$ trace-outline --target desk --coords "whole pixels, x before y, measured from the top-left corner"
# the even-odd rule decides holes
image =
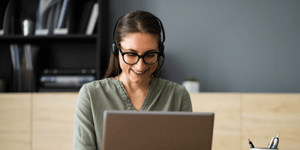
[[[212,150],[249,150],[248,139],[249,137],[256,147],[265,147],[270,141],[273,136],[280,134],[280,138],[279,149],[292,150],[300,150],[300,94],[270,94],[248,93],[192,93],[191,96],[194,112],[215,112],[215,121]],[[21,93],[13,94],[0,94],[0,147],[4,150],[17,150],[21,149],[30,150],[50,150],[55,149],[72,150],[72,141],[73,127],[75,108],[78,93]]]

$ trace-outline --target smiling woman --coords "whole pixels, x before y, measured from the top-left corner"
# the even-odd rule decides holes
[[[132,82],[133,83],[140,83],[147,82],[147,80],[149,80],[153,79],[152,75],[157,68],[158,68],[158,64],[156,63],[159,58],[160,53],[159,53],[157,41],[155,37],[148,33],[145,33],[140,32],[136,33],[131,33],[127,35],[124,39],[119,45],[119,52],[118,56],[119,56],[120,67],[122,71],[118,76],[115,76],[115,79],[119,79],[128,80]],[[143,60],[138,59],[140,58],[141,56]]]
[[[83,85],[79,93],[75,113],[74,123],[73,144],[74,149],[98,149],[102,150],[103,138],[103,114],[105,110],[122,110],[145,111],[192,111],[192,106],[190,96],[186,89],[182,85],[160,78],[158,74],[164,60],[164,44],[165,36],[163,27],[161,21],[151,13],[144,11],[133,11],[119,18],[116,24],[113,37],[112,52],[108,69],[103,79]]]
[[[157,65],[155,72],[152,73],[152,76],[157,76],[159,70],[163,63],[164,57],[164,45],[163,45],[165,38],[164,30],[161,21],[151,13],[142,11],[133,11],[121,17],[120,17],[116,24],[113,35],[112,54],[110,59],[110,63],[107,71],[104,78],[117,76],[121,72],[119,57],[115,57],[119,55],[119,49],[121,52],[121,45],[126,47],[125,49],[136,53],[138,50],[144,50],[139,48],[145,48],[149,47],[148,51],[158,51],[159,53],[158,57],[160,58]],[[161,32],[163,34],[163,38],[161,41]],[[121,21],[118,23],[119,19]],[[148,49],[143,49],[146,50]]]

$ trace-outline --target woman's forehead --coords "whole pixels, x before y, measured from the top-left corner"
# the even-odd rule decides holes
[[[144,51],[144,50],[148,51],[147,50],[157,49],[158,47],[158,42],[157,37],[149,33],[145,33],[140,32],[136,33],[129,33],[124,37],[120,43],[124,49],[130,49],[138,51],[140,50]]]

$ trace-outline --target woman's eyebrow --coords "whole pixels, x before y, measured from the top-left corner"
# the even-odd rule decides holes
[[[151,49],[151,50],[146,51],[146,53],[149,52],[156,52],[156,50],[155,49]],[[136,50],[130,49],[125,49],[128,50],[133,51],[134,52],[138,52]]]

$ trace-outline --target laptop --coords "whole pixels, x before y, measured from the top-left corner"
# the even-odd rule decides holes
[[[211,150],[212,146],[214,119],[214,113],[179,112],[157,111],[135,111],[113,110],[107,110],[104,112],[103,131],[103,150],[200,150]]]

